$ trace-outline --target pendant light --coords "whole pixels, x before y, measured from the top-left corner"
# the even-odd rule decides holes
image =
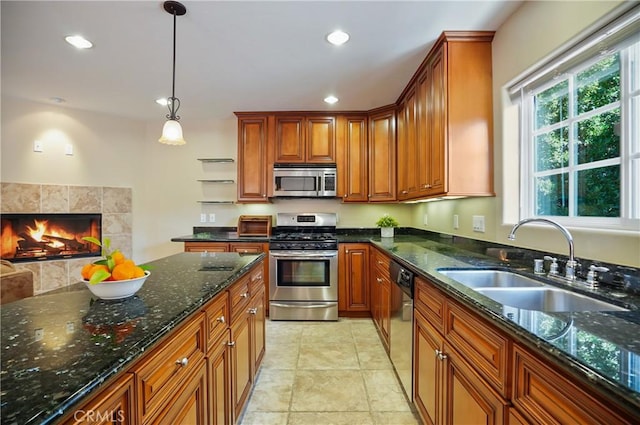
[[[179,122],[180,117],[176,114],[180,106],[180,101],[175,96],[175,75],[176,53],[176,17],[186,14],[186,7],[177,1],[164,1],[164,10],[173,15],[174,30],[173,33],[173,68],[172,95],[167,101],[169,112],[166,117],[168,120],[163,127],[162,135],[159,140],[160,143],[172,145],[184,145],[186,142],[183,137],[182,128]]]

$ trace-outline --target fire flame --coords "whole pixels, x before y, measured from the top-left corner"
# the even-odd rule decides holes
[[[44,235],[59,237],[70,239],[74,239],[75,235],[64,232],[64,230],[55,228],[56,227],[49,228],[48,220],[34,220],[35,228],[27,225],[26,227],[29,235],[34,239],[40,242],[46,242],[50,246],[55,248],[64,247],[64,245],[62,242],[46,238],[42,239]]]

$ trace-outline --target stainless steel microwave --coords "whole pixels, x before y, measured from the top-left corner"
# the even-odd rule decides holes
[[[303,197],[307,198],[330,197],[336,197],[336,168],[335,164],[310,165],[311,164],[275,164],[273,174],[274,178],[273,191],[273,197]]]

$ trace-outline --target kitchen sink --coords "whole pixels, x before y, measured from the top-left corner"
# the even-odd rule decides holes
[[[443,269],[438,272],[504,305],[522,309],[549,312],[611,311],[628,311],[628,310],[613,304],[549,285],[531,278],[508,271],[491,269]]]
[[[473,289],[480,288],[501,288],[524,287],[542,287],[544,284],[533,279],[521,275],[506,271],[501,270],[481,269],[454,269],[448,270],[444,269],[437,271],[448,277]]]
[[[487,288],[477,288],[476,291],[504,305],[522,309],[549,312],[573,312],[596,311],[629,311],[626,309],[603,301],[562,289],[548,286],[537,287]]]

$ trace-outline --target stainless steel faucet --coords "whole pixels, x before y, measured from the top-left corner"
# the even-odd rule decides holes
[[[522,225],[533,222],[539,222],[551,225],[561,231],[568,243],[569,249],[569,259],[566,264],[565,271],[565,279],[573,281],[576,279],[575,271],[577,263],[574,257],[574,245],[573,238],[569,230],[560,224],[552,220],[543,218],[528,218],[520,221],[515,225],[513,227],[508,237],[509,240],[515,240],[515,233]]]

